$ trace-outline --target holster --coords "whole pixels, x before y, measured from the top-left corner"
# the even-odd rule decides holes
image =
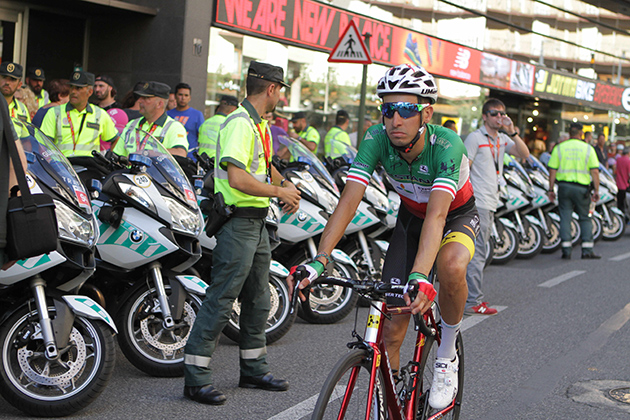
[[[213,201],[205,206],[205,211],[208,216],[208,221],[205,230],[208,237],[213,237],[226,222],[233,216],[235,207],[234,205],[226,205],[222,193],[218,192],[208,199]]]

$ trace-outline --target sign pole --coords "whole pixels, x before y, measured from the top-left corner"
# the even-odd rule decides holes
[[[357,132],[357,150],[361,142],[364,134],[363,130],[366,110],[366,100],[367,78],[367,71],[368,65],[364,63],[363,68],[362,79],[359,110]],[[367,32],[363,34],[365,41],[366,48],[368,48],[369,42],[372,35]]]

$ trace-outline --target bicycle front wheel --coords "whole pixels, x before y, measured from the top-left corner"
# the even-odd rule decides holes
[[[335,419],[358,419],[387,420],[387,403],[383,377],[380,369],[378,370],[374,387],[372,391],[372,402],[370,406],[370,417],[366,417],[368,400],[371,363],[368,352],[361,349],[354,349],[339,360],[329,375],[320,393],[312,416],[312,420]]]
[[[438,344],[436,340],[432,339],[427,339],[425,346],[423,350],[422,360],[419,373],[422,377],[420,386],[419,411],[416,420],[425,420],[439,413],[430,407],[428,401],[429,392],[432,384],[434,373],[434,368]],[[452,407],[448,407],[440,412],[441,416],[440,419],[449,420],[457,420],[459,417],[461,406],[463,392],[464,378],[464,353],[462,336],[459,332],[456,341],[456,352],[459,359],[458,382],[458,389]]]

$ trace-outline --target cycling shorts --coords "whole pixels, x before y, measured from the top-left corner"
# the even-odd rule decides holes
[[[382,276],[383,281],[398,284],[405,284],[412,269],[418,250],[420,236],[424,220],[413,215],[401,204],[396,225],[390,241],[384,264]],[[471,260],[475,251],[475,239],[479,233],[479,217],[473,197],[466,204],[447,216],[440,248],[448,243],[454,242],[461,243],[469,250]],[[396,294],[387,295],[387,304],[391,306],[404,306],[402,295]]]

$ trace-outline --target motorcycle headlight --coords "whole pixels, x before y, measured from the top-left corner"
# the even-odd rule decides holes
[[[144,189],[132,184],[124,183],[118,183],[118,186],[121,190],[124,195],[150,210],[157,213],[155,205],[151,199],[148,194]]]
[[[195,235],[196,236],[200,233],[202,224],[198,213],[187,208],[174,199],[167,197],[163,197],[170,209],[173,226],[173,229],[182,232]]]
[[[92,218],[88,219],[84,218],[61,201],[55,200],[54,201],[56,207],[55,209],[58,225],[58,231],[60,238],[92,247],[96,240],[96,233]]]

